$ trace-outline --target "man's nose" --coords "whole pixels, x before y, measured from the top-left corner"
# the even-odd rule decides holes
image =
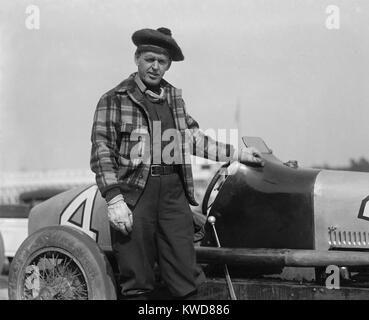
[[[157,60],[155,60],[152,64],[152,68],[156,70],[158,69],[159,65]]]

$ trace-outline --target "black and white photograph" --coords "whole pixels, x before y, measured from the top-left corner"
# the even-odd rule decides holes
[[[85,0],[2,0],[0,11],[0,300],[111,300],[134,305],[130,310],[139,320],[155,316],[176,319],[193,315],[207,315],[226,318],[233,313],[234,300],[369,300],[369,101],[369,2],[365,0]]]

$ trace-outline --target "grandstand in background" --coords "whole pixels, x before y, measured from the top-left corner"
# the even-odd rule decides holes
[[[19,196],[23,193],[40,189],[50,188],[69,189],[85,185],[94,184],[95,182],[94,174],[88,169],[59,169],[57,170],[29,171],[7,172],[0,172],[0,205],[19,204],[20,202]],[[212,164],[205,163],[193,165],[193,173],[195,181],[201,190],[197,191],[202,194],[204,187],[211,178],[220,165],[221,164]]]
[[[25,171],[0,173],[0,204],[18,204],[20,194],[24,192],[33,191],[42,188],[63,188],[68,189],[83,185],[93,184],[95,182],[93,173],[90,170],[62,169],[60,170],[34,171]]]

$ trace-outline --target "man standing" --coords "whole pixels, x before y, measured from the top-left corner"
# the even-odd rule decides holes
[[[196,205],[190,158],[191,153],[217,161],[230,161],[237,160],[262,165],[259,152],[252,148],[244,148],[239,153],[230,145],[218,142],[205,135],[199,128],[198,123],[187,113],[181,92],[163,79],[165,72],[170,68],[172,61],[183,61],[184,57],[180,48],[167,28],[138,30],[131,36],[136,47],[135,60],[138,70],[127,79],[101,97],[96,109],[92,130],[91,169],[95,172],[97,185],[108,206],[108,217],[110,222],[113,248],[119,267],[122,295],[130,297],[150,293],[154,288],[155,279],[154,266],[157,261],[162,279],[174,297],[183,298],[195,293],[198,287],[205,279],[203,272],[196,264],[193,242],[193,228],[192,213],[188,204]]]

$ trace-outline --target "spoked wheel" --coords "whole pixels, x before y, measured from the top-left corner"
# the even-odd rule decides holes
[[[206,216],[208,216],[212,206],[213,205],[216,198],[216,196],[228,176],[228,167],[231,163],[224,163],[218,170],[210,182],[205,192],[202,204],[202,213]]]
[[[54,248],[50,247],[39,251],[32,255],[26,263],[25,273],[21,285],[23,289],[22,298],[26,300],[88,300],[88,294],[91,290],[88,286],[87,278],[79,262],[66,251],[60,248]]]
[[[105,255],[95,242],[83,232],[72,227],[62,226],[51,226],[39,230],[28,237],[19,248],[10,266],[8,285],[9,296],[10,300],[95,300],[116,299],[116,293],[113,273],[110,265]]]

